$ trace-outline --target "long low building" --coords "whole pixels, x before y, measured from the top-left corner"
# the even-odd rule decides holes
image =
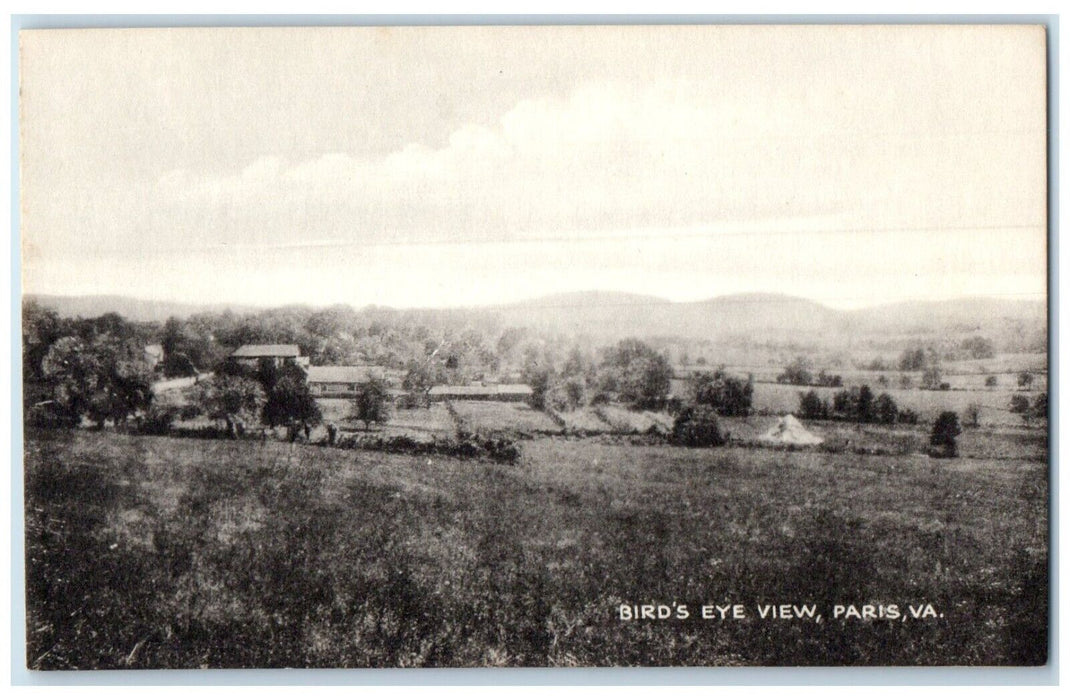
[[[244,345],[233,352],[230,356],[232,360],[246,366],[255,367],[262,361],[266,361],[278,367],[288,364],[292,364],[302,367],[308,367],[308,357],[300,355],[299,346],[292,344],[268,344],[266,345]]]
[[[437,401],[456,400],[512,401],[519,402],[528,401],[534,392],[530,386],[522,384],[495,384],[493,385],[441,385],[433,387],[428,391],[428,399],[433,402]]]
[[[394,385],[396,372],[392,372],[383,367],[372,365],[360,365],[358,366],[311,366],[307,368],[307,381],[311,394],[317,397],[346,398],[355,396],[361,391],[362,387],[374,377],[384,378],[388,385]]]

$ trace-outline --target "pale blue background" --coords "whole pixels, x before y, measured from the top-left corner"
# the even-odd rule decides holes
[[[21,376],[21,307],[18,156],[18,35],[19,29],[224,26],[478,25],[509,24],[851,24],[965,24],[986,23],[1045,24],[1048,30],[1049,138],[1049,391],[1058,396],[1059,374],[1057,326],[1058,298],[1058,170],[1058,16],[1048,15],[973,15],[969,16],[911,15],[838,16],[834,15],[729,16],[703,15],[547,15],[439,16],[413,15],[13,15],[11,26],[11,195],[12,441],[11,445],[12,541],[12,642],[12,685],[561,685],[693,685],[697,684],[764,685],[1045,685],[1058,683],[1058,512],[1056,498],[1052,495],[1051,528],[1052,580],[1050,589],[1051,635],[1049,666],[1037,668],[813,668],[480,669],[121,671],[28,672],[25,665],[25,641]],[[1050,430],[1051,494],[1059,494],[1057,430]],[[1050,426],[1058,427],[1059,401],[1050,402]]]

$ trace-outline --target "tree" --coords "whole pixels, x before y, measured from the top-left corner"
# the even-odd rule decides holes
[[[981,410],[981,405],[975,402],[971,402],[967,406],[964,412],[963,419],[963,426],[975,428],[979,425]]]
[[[799,413],[803,418],[814,420],[827,418],[829,414],[829,404],[821,398],[816,391],[811,390],[804,393],[800,393]]]
[[[898,408],[893,398],[888,393],[883,393],[878,396],[874,405],[874,414],[876,421],[885,424],[893,424],[897,421],[899,414]]]
[[[868,423],[873,422],[875,418],[874,401],[873,393],[868,385],[862,385],[855,396],[855,419],[861,422]]]
[[[623,377],[621,397],[639,408],[657,408],[662,405],[670,390],[672,374],[672,367],[665,358],[658,354],[654,353],[629,364]]]
[[[1009,410],[1014,413],[1024,414],[1029,410],[1030,404],[1027,396],[1020,394],[1016,394],[1011,397]]]
[[[1030,413],[1033,417],[1038,419],[1047,420],[1048,416],[1048,396],[1047,392],[1042,392],[1037,395],[1031,408]]]
[[[747,416],[751,412],[753,393],[753,377],[745,379],[729,376],[722,366],[713,373],[700,372],[691,377],[691,389],[696,404],[708,406],[725,416]]]
[[[1028,388],[1032,386],[1033,382],[1033,375],[1028,372],[1022,372],[1018,374],[1017,381],[1019,388]]]
[[[942,383],[941,378],[941,372],[939,367],[935,365],[931,365],[924,370],[922,378],[922,387],[926,389],[933,390],[939,389]]]
[[[263,408],[263,421],[272,428],[278,425],[291,425],[297,423],[314,426],[319,424],[322,417],[319,407],[311,393],[301,370],[295,368],[295,371],[284,371],[267,392],[267,398]]]
[[[957,453],[957,445],[956,438],[960,435],[961,431],[957,414],[952,411],[945,411],[940,414],[933,426],[930,438],[930,445],[941,449],[943,457],[955,457]]]
[[[194,401],[210,419],[224,421],[228,434],[233,436],[237,426],[258,421],[260,415],[266,400],[265,394],[259,382],[248,378],[233,375],[217,374],[210,379],[197,384],[194,396]]]
[[[986,378],[985,383],[985,387],[996,387],[998,384],[998,379],[995,375],[991,375]]]
[[[65,415],[71,424],[75,424],[83,417],[88,417],[103,429],[106,420],[112,420],[115,425],[123,423],[132,415],[149,407],[152,399],[152,374],[138,341],[131,339],[122,340],[112,335],[97,335],[89,343],[77,337],[65,337],[56,341],[42,360],[42,371],[59,412]]]
[[[97,389],[99,381],[99,371],[96,359],[89,354],[86,345],[80,338],[68,336],[55,341],[41,360],[41,374],[48,387],[56,414],[63,417],[68,424],[75,426],[88,411],[91,398]]]
[[[586,386],[582,376],[572,376],[556,383],[548,393],[548,403],[555,411],[571,411],[585,404]]]
[[[406,373],[402,382],[402,388],[411,393],[421,395],[425,394],[435,383],[435,376],[430,362],[417,360],[412,360],[407,364]]]
[[[923,369],[926,363],[926,353],[923,348],[919,348],[907,349],[901,354],[898,362],[898,366],[901,371],[917,371]]]
[[[961,348],[968,358],[973,359],[989,359],[995,357],[995,349],[992,342],[988,339],[980,336],[973,336],[962,341]]]
[[[674,422],[671,439],[674,444],[691,447],[704,447],[719,446],[725,444],[726,440],[720,431],[716,411],[709,407],[698,405],[685,407],[677,416]]]
[[[373,422],[379,424],[386,422],[389,418],[389,397],[387,385],[384,379],[374,375],[365,383],[360,392],[353,400],[353,417],[364,422],[366,431]]]
[[[806,358],[800,356],[790,363],[777,378],[777,382],[785,384],[805,386],[812,384],[812,379],[811,362]]]
[[[222,358],[221,349],[216,342],[208,324],[202,316],[196,322],[169,317],[164,325],[161,342],[164,353],[163,371],[166,376],[193,376],[201,369],[212,367]]]
[[[615,375],[619,400],[631,403],[640,408],[656,408],[663,404],[671,386],[672,367],[666,358],[641,341],[634,339],[624,339],[608,350],[603,365]]]

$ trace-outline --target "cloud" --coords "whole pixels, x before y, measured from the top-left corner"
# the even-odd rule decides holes
[[[438,147],[415,142],[377,159],[334,153],[292,164],[269,154],[231,173],[169,172],[160,178],[156,188],[162,218],[186,223],[192,237],[224,243],[271,245],[297,237],[332,238],[368,243],[420,240],[506,240],[549,232],[694,226],[733,220],[837,216],[860,228],[1020,225],[1022,210],[1037,209],[1038,196],[1017,155],[1043,143],[1027,133],[990,137],[980,146],[968,133],[878,134],[850,130],[840,109],[819,96],[802,92],[772,97],[710,94],[685,81],[673,81],[636,91],[612,84],[579,88],[567,98],[523,99],[490,126],[470,124],[457,129]]]

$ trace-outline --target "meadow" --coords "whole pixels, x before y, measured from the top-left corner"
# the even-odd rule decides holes
[[[968,406],[975,403],[979,408],[979,421],[982,426],[1023,426],[1022,417],[1010,411],[1011,397],[1016,394],[1024,394],[1032,403],[1037,395],[1036,391],[1026,392],[1015,389],[995,389],[932,391],[928,390],[887,388],[870,385],[875,395],[886,393],[890,395],[900,410],[913,410],[922,422],[931,423],[943,411],[954,411],[963,417]],[[753,400],[756,410],[769,414],[799,413],[799,394],[814,390],[821,398],[831,402],[833,396],[844,388],[804,387],[772,383],[755,383]]]
[[[733,665],[1002,665],[1045,663],[1047,626],[1047,454],[1043,431],[1014,430],[964,433],[961,459],[931,460],[913,453],[872,455],[734,447],[707,449],[629,445],[609,438],[541,437],[526,441],[516,466],[275,442],[180,439],[78,430],[26,432],[27,662],[34,669],[112,668]],[[932,605],[939,617],[855,620],[830,617],[838,604]],[[621,620],[621,605],[688,604],[692,614],[685,620]],[[764,603],[814,604],[825,618],[761,620],[753,606]],[[702,620],[701,604],[743,604],[746,619]],[[757,431],[765,424],[756,416],[731,428]],[[846,429],[819,423],[814,432]]]

